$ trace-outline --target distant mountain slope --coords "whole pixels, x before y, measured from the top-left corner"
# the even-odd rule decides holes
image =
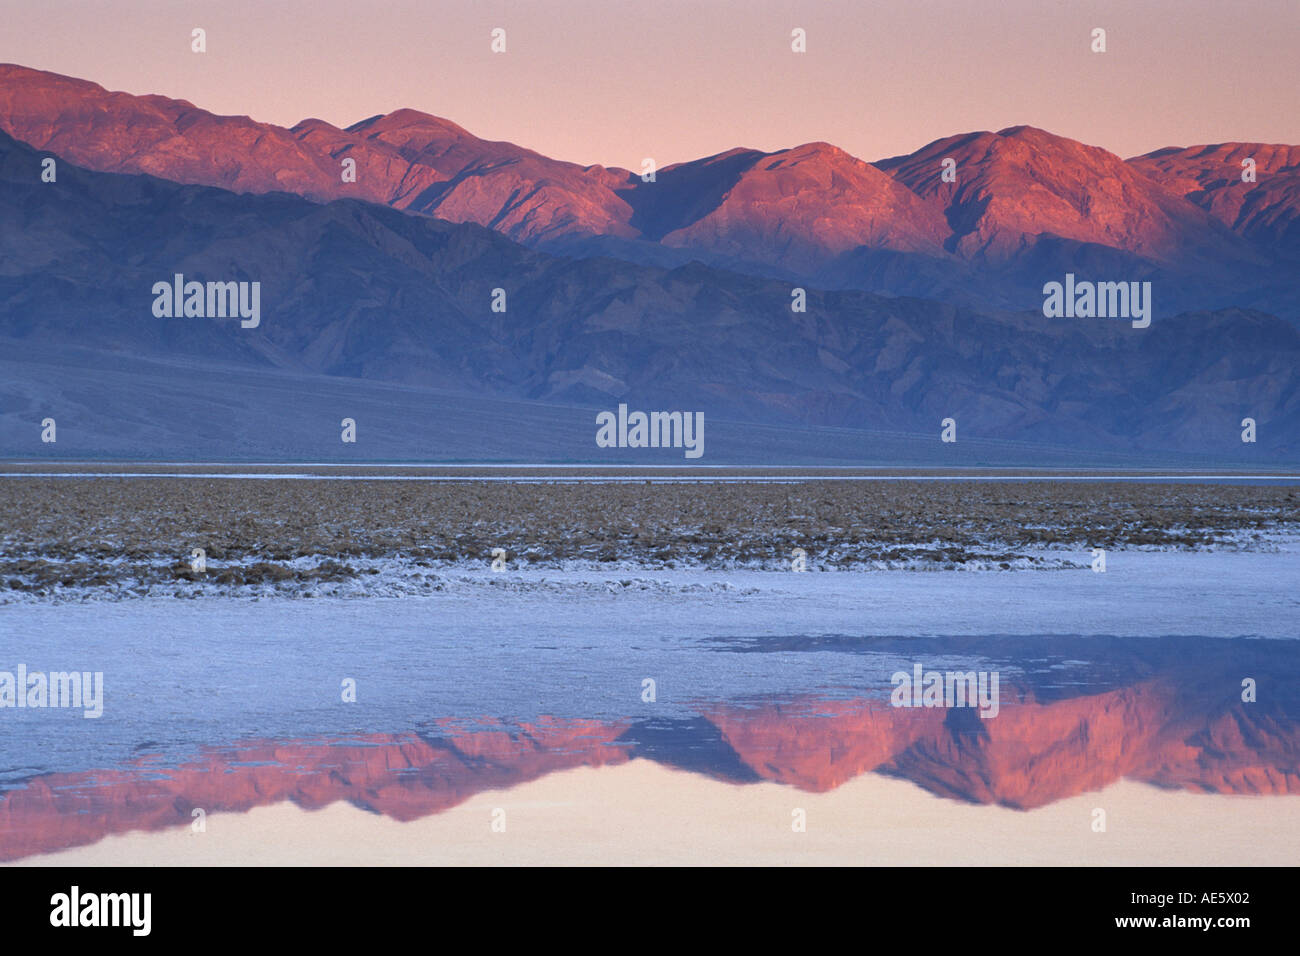
[[[924,198],[939,203],[952,230],[947,246],[965,259],[1001,262],[1022,255],[1044,235],[1112,248],[1162,263],[1195,255],[1241,256],[1240,247],[1207,215],[1109,152],[1023,125],[995,133],[970,133],[937,141],[910,155],[876,163]],[[942,182],[942,161],[953,159],[956,182]]]
[[[1282,247],[1252,242],[1185,197],[1154,169],[1135,166],[1104,150],[1023,125],[999,131],[963,134],[939,140],[909,155],[875,163],[942,210],[951,230],[944,247],[970,266],[961,281],[979,290],[984,301],[1029,303],[1042,284],[1069,272],[1091,277],[1151,279],[1166,307],[1178,310],[1235,305],[1252,306],[1299,318],[1297,276],[1278,262],[1286,256]],[[838,284],[857,285],[843,268],[831,274]],[[948,182],[942,173],[947,160],[953,162]],[[960,288],[942,297],[960,299]]]
[[[940,255],[947,228],[936,210],[888,176],[830,144],[814,143],[770,154],[748,150],[663,169],[654,188],[644,183],[632,196],[633,207],[645,211],[645,221],[657,223],[645,236],[672,247],[700,251],[734,260],[752,260],[797,273],[810,274],[835,256],[861,246]]]
[[[1143,331],[1116,320],[1045,319],[1037,312],[987,314],[924,300],[883,298],[862,291],[809,292],[807,313],[791,312],[788,284],[694,265],[668,270],[606,259],[569,260],[531,251],[479,226],[451,224],[355,200],[318,204],[288,194],[244,195],[145,177],[91,172],[63,163],[56,183],[40,182],[40,152],[0,135],[0,334],[15,350],[97,349],[173,363],[181,391],[192,363],[435,388],[462,395],[602,408],[691,409],[718,418],[786,426],[832,426],[937,436],[941,418],[954,417],[964,439],[1014,440],[1149,454],[1162,450],[1234,457],[1257,451],[1237,440],[1242,416],[1260,422],[1259,453],[1290,455],[1298,449],[1300,332],[1272,316],[1241,309],[1160,318]],[[194,280],[261,282],[262,318],[257,329],[242,329],[237,319],[155,318],[152,287],[177,273]],[[490,309],[497,287],[508,295],[505,313]],[[166,414],[164,409],[141,406],[139,416]]]
[[[1286,249],[1300,255],[1300,146],[1241,143],[1226,143],[1217,145],[1162,149],[1127,161],[1131,166],[1206,210],[1217,220],[1244,237]],[[1254,182],[1243,181],[1245,160],[1254,160]]]
[[[483,141],[450,122],[408,109],[374,117],[343,131],[320,120],[306,120],[290,129],[238,117],[215,115],[183,100],[109,92],[90,82],[10,65],[0,65],[0,128],[20,140],[96,171],[143,173],[183,183],[215,186],[245,193],[292,192],[317,201],[358,198],[423,212],[453,221],[489,225],[520,242],[558,233],[615,234],[632,211],[611,192],[631,174],[555,161],[512,144]],[[343,182],[342,161],[350,157],[357,162],[356,182]]]

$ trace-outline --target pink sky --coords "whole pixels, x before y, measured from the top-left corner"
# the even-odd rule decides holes
[[[770,150],[825,139],[868,161],[903,153],[955,132],[1030,124],[1129,156],[1165,146],[1241,140],[1300,144],[1300,91],[1295,52],[1300,46],[1300,0],[1081,0],[647,0],[638,4],[609,0],[229,0],[177,3],[172,0],[3,0],[0,60],[90,79],[109,88],[187,99],[204,108],[287,125],[312,115],[341,126],[405,106],[447,117],[483,138],[509,140],[563,160],[637,168],[647,155],[662,165],[744,146]],[[208,53],[190,52],[190,30],[207,29]],[[1107,29],[1108,53],[1089,51],[1092,28]],[[507,30],[508,53],[489,51],[491,29]],[[790,30],[807,30],[808,53],[790,52]]]

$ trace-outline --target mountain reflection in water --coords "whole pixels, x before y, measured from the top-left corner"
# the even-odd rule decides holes
[[[856,696],[786,695],[758,699],[698,701],[693,716],[655,717],[652,702],[621,720],[536,719],[420,720],[412,731],[325,739],[255,740],[210,747],[182,760],[149,753],[117,767],[74,773],[48,773],[9,782],[0,794],[0,859],[9,860],[93,842],[111,834],[188,825],[193,811],[240,812],[286,800],[310,810],[341,800],[403,822],[444,811],[485,790],[508,788],[562,770],[646,759],[741,786],[765,780],[808,791],[829,791],[868,771],[904,778],[943,798],[1029,810],[1124,779],[1199,793],[1300,794],[1300,643],[1289,640],[1162,638],[853,639],[793,638],[719,642],[721,651],[758,653],[804,647],[897,657],[899,671],[916,663],[966,668],[1001,668],[1001,707],[995,719],[981,719],[972,708],[893,708],[887,684],[864,688]],[[1254,681],[1256,701],[1243,701],[1243,680]]]

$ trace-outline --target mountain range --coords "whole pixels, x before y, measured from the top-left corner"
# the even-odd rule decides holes
[[[949,137],[908,155],[868,164],[825,142],[769,153],[744,148],[656,170],[652,182],[628,170],[564,163],[512,144],[483,141],[450,121],[404,109],[342,128],[310,119],[288,128],[209,113],[182,100],[109,92],[92,83],[16,66],[0,66],[0,333],[16,354],[72,348],[175,363],[178,380],[202,367],[345,379],[574,408],[702,408],[713,418],[799,429],[848,428],[937,436],[941,418],[956,417],[967,436],[1113,451],[1241,457],[1240,419],[1260,422],[1259,450],[1278,460],[1300,451],[1296,369],[1300,340],[1300,147],[1239,144],[1162,150],[1130,160],[1028,126]],[[1144,331],[1124,321],[1043,318],[1041,286],[1070,272],[1101,281],[1152,281],[1156,320]],[[177,273],[200,280],[260,281],[265,319],[256,331],[223,320],[155,319],[149,289]],[[47,363],[39,381],[12,372],[0,420],[2,450],[27,452],[42,403],[61,402],[75,416],[94,404],[49,379]],[[164,433],[203,412],[179,402]],[[58,157],[57,182],[41,182],[41,161]],[[805,289],[807,312],[791,311],[793,284]],[[491,310],[495,289],[507,294],[506,312]],[[1241,180],[1246,158],[1254,159],[1256,183]],[[341,173],[347,159],[355,161],[355,183]]]

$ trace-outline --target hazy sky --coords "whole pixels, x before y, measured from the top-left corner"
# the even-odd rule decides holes
[[[1240,140],[1300,144],[1300,0],[641,0],[218,0],[0,0],[0,60],[82,77],[114,89],[184,98],[204,108],[287,125],[313,115],[342,127],[374,114],[406,106],[449,118],[483,138],[509,140],[563,160],[638,168],[647,155],[661,165],[743,146],[770,150],[825,139],[868,161],[902,153],[956,132],[1031,124],[1130,156],[1160,147]],[[792,53],[789,36],[795,26],[807,30],[807,53]],[[207,29],[208,52],[190,52],[192,28]],[[1090,52],[1092,28],[1106,28],[1108,52]],[[490,52],[492,28],[506,29],[507,53]]]

